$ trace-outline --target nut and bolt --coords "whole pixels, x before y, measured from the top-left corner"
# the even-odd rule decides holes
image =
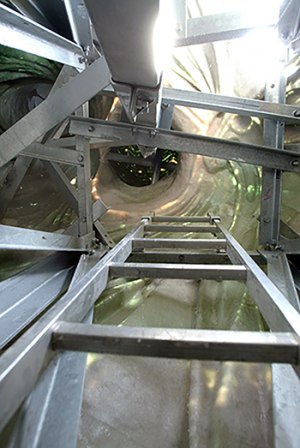
[[[293,112],[294,117],[300,117],[300,109],[296,110]]]
[[[88,131],[90,132],[94,132],[95,131],[95,127],[91,125],[91,126],[88,127]]]
[[[291,160],[291,164],[294,168],[295,167],[299,166],[299,161],[297,160],[293,160],[292,162]]]
[[[83,162],[84,160],[84,159],[83,155],[78,155],[78,160],[79,162]]]

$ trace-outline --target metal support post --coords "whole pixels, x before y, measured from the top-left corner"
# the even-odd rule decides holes
[[[260,243],[264,245],[278,245],[280,234],[280,218],[281,200],[282,178],[282,171],[277,169],[272,169],[267,167],[263,167],[262,174],[261,212],[260,215]],[[283,149],[284,145],[284,122],[278,121],[264,120],[264,142],[266,146],[271,146],[278,149]],[[286,80],[284,74],[280,72],[278,81],[271,84],[267,82],[265,95],[267,101],[271,101],[279,103],[285,103]]]
[[[91,173],[90,150],[88,137],[76,136],[76,151],[78,155],[78,159],[82,157],[83,165],[77,167],[77,179],[78,215],[79,219],[78,224],[78,236],[89,235],[92,239],[93,233],[93,218],[91,189]],[[77,114],[84,117],[88,117],[89,111],[88,103],[84,104],[77,113]]]

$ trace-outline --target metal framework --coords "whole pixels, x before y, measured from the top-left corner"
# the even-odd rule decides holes
[[[15,446],[46,446],[75,447],[87,352],[189,359],[273,363],[273,390],[276,447],[284,447],[284,434],[293,433],[294,447],[300,438],[296,415],[291,417],[282,405],[283,393],[292,384],[296,401],[300,404],[300,325],[299,302],[288,258],[290,254],[300,254],[300,236],[281,221],[280,213],[282,172],[300,173],[300,154],[294,146],[291,151],[284,148],[284,123],[300,124],[299,107],[284,104],[285,80],[280,72],[273,83],[266,85],[265,101],[162,88],[161,73],[154,70],[145,34],[151,17],[158,15],[160,1],[127,0],[116,15],[116,0],[106,0],[100,3],[95,0],[78,1],[64,0],[65,16],[73,36],[73,41],[55,32],[46,10],[39,8],[39,1],[10,2],[19,12],[0,4],[0,43],[60,62],[64,65],[48,97],[38,106],[0,136],[0,218],[2,218],[33,160],[38,158],[79,218],[62,234],[0,225],[0,250],[36,250],[58,252],[18,275],[0,283],[0,349],[0,431],[14,419],[14,427],[9,440]],[[90,143],[117,147],[137,143],[145,156],[155,154],[142,160],[143,165],[154,165],[154,181],[158,179],[162,148],[262,166],[262,192],[260,226],[260,243],[269,250],[248,254],[222,225],[218,217],[179,217],[157,216],[143,218],[139,226],[115,246],[100,221],[108,209],[102,201],[92,202],[90,175]],[[109,277],[129,277],[233,280],[244,282],[269,326],[271,332],[243,332],[149,328],[125,328],[92,324],[93,305],[105,288]],[[170,130],[175,105],[260,117],[264,122],[264,145],[245,144]],[[240,37],[252,28],[278,25],[272,19],[260,23],[237,12],[187,19],[185,0],[174,0],[177,31],[176,46],[192,45]],[[118,96],[124,108],[124,123],[119,123],[90,119],[87,102],[99,92]],[[299,50],[299,6],[296,1],[286,1],[283,5],[278,26],[280,35],[295,51]],[[153,232],[188,232],[200,233],[200,238],[191,239],[150,237]],[[71,184],[60,165],[75,165],[77,172],[77,190]],[[114,28],[127,34],[126,50],[123,42],[113,36]],[[267,261],[269,277],[257,266],[263,259]],[[124,14],[123,7],[136,11],[137,16]],[[61,137],[68,125],[71,137]],[[58,427],[63,418],[66,423],[62,431]],[[59,404],[68,400],[68,410]],[[54,0],[53,9],[60,3]],[[287,35],[287,23],[291,30]]]

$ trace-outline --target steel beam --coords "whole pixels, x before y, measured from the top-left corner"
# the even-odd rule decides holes
[[[247,116],[253,116],[265,119],[277,120],[282,122],[291,123],[300,123],[299,110],[298,106],[289,105],[268,101],[264,101],[246,98],[226,96],[210,93],[164,88],[162,93],[163,103],[178,105],[182,106],[223,112]]]
[[[130,255],[132,248],[132,238],[142,236],[145,219],[137,228],[131,232],[113,249],[105,256],[69,291],[35,324],[10,347],[0,358],[0,432],[33,388],[42,370],[54,354],[49,350],[51,341],[53,325],[61,320],[81,321],[87,314],[106,286],[108,277],[108,263],[124,261]]]
[[[280,365],[272,364],[273,402],[273,410],[274,428],[275,444],[276,448],[282,448],[287,447],[296,448],[300,437],[300,430],[298,423],[300,420],[300,383],[293,370],[290,365]],[[264,251],[262,253],[267,260],[268,264],[268,276],[285,296],[297,311],[300,312],[299,298],[296,291],[291,271],[285,253],[278,251]]]
[[[279,250],[275,251],[263,251],[261,252],[266,259],[268,264],[268,275],[273,282],[284,295],[288,298],[290,302],[299,313],[300,309],[299,298],[294,283],[293,278],[286,254]]]
[[[110,263],[109,270],[110,277],[142,278],[156,278],[179,279],[194,279],[198,280],[203,279],[227,280],[246,281],[247,273],[245,266],[227,265],[199,265],[172,264],[154,263],[156,264],[144,263]]]
[[[202,44],[243,37],[245,34],[254,29],[275,26],[276,23],[271,13],[268,18],[262,16],[249,14],[248,13],[236,11],[229,12],[188,19],[187,24],[187,33],[186,37],[177,39],[175,43],[176,47]]]
[[[84,68],[84,53],[81,47],[73,42],[68,40],[61,36],[3,5],[0,5],[0,43],[3,45],[37,55],[64,64],[80,68]]]
[[[73,150],[68,149],[63,147],[59,147],[51,146],[51,144],[32,143],[32,144],[23,150],[20,154],[20,156],[35,158],[42,160],[64,164],[82,166],[83,162],[82,156],[80,156]]]
[[[168,328],[120,327],[105,325],[89,325],[60,322],[54,329],[52,345],[55,350],[66,350],[116,354],[132,356],[144,356],[170,358],[208,360],[256,362],[277,362],[299,364],[299,340],[289,333],[271,333],[240,331],[203,330],[177,329]]]
[[[82,47],[84,51],[85,57],[88,58],[93,55],[97,54],[94,48],[91,26],[89,15],[85,5],[82,0],[64,0],[64,2],[72,32],[73,37],[76,43]]]
[[[70,132],[75,134],[112,140],[117,140],[114,146],[118,146],[118,140],[122,141],[126,141],[130,144],[139,144],[151,147],[157,147],[176,151],[196,154],[228,160],[234,160],[239,162],[296,172],[300,171],[300,154],[287,151],[277,150],[271,147],[240,143],[235,141],[226,140],[174,131],[170,131],[137,126],[92,119],[85,119],[71,118],[70,128]]]
[[[0,350],[6,345],[31,323],[50,305],[54,302],[58,295],[63,293],[71,279],[74,269],[75,258],[68,256],[62,254],[49,257],[41,262],[11,278],[0,283],[0,317],[1,321],[0,332]]]
[[[0,225],[0,250],[31,250],[54,251],[60,251],[85,252],[87,248],[83,247],[83,242],[78,238],[57,233],[53,233],[17,227],[13,227],[4,225]]]
[[[281,246],[285,252],[285,253],[294,254],[300,254],[300,240],[299,238],[295,239],[288,240],[288,239],[281,237],[279,244],[280,248]]]
[[[13,436],[10,441],[12,446],[37,448],[42,447],[76,447],[78,427],[80,417],[82,396],[86,366],[86,353],[64,353],[58,355],[49,365],[44,373],[40,377],[36,386],[22,407],[21,411],[14,429]],[[76,268],[69,290],[73,288],[76,284],[99,260],[100,253],[93,255],[82,255]],[[91,310],[83,321],[86,325],[91,323],[93,312]],[[61,425],[62,420],[65,424]]]
[[[277,245],[279,241],[280,233],[281,199],[282,183],[282,171],[277,169],[271,169],[268,167],[263,167],[262,174],[262,186],[260,212],[260,243],[264,245]],[[265,145],[274,147],[281,151],[284,147],[284,121],[264,120],[264,141]],[[266,89],[266,99],[274,102],[285,103],[286,87],[286,80],[284,75],[279,72],[277,81],[271,84],[267,82]]]
[[[49,130],[62,121],[77,108],[96,94],[102,89],[110,83],[110,74],[104,58],[99,58],[85,70],[77,75],[61,87],[51,94],[38,106],[15,124],[0,136],[0,166],[2,166],[43,135]]]

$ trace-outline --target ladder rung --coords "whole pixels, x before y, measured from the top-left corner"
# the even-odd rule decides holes
[[[109,266],[110,277],[147,278],[190,279],[204,279],[227,280],[233,280],[246,281],[247,275],[247,271],[245,267],[241,265],[211,265],[199,264],[195,265],[173,264],[169,264],[157,263],[153,264],[143,263],[111,263]]]
[[[181,217],[175,216],[155,216],[151,217],[152,222],[183,222],[181,223],[188,222],[189,222],[210,223],[212,218],[210,217],[185,216]]]
[[[299,343],[292,333],[279,333],[236,331],[204,330],[157,328],[120,327],[105,325],[94,325],[60,322],[56,327],[52,337],[52,348],[61,350],[115,354],[133,356],[144,356],[170,358],[208,360],[257,362],[272,363],[270,362],[296,364],[298,361]]]
[[[184,226],[186,225],[179,226],[173,225],[175,226],[169,225],[153,225],[149,224],[151,225],[145,225],[144,230],[146,232],[178,232],[187,233],[191,232],[200,233],[219,233],[221,232],[219,228],[213,225],[201,226]]]
[[[151,238],[138,238],[133,240],[133,249],[149,248],[153,248],[184,249],[226,249],[226,239],[185,239]]]
[[[139,263],[174,263],[178,264],[182,263],[187,264],[231,264],[228,255],[225,253],[201,253],[176,251],[169,252],[165,251],[133,252],[127,260],[128,262]]]

